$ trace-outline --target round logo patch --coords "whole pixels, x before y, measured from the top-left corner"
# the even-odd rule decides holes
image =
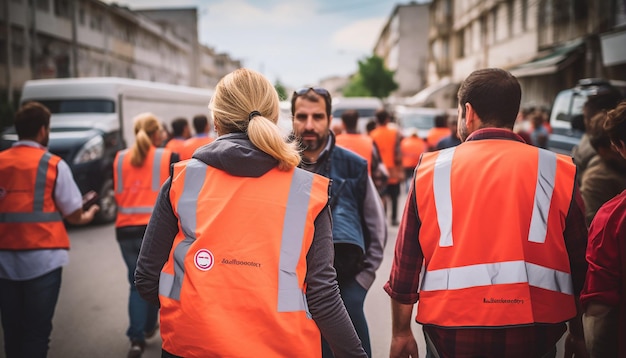
[[[214,263],[214,256],[209,250],[205,249],[199,249],[194,256],[194,260],[195,266],[199,269],[203,271],[208,271],[213,267]]]

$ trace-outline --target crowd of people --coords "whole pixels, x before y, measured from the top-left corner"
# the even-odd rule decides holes
[[[163,357],[372,357],[371,336],[384,327],[369,327],[363,305],[370,289],[383,289],[390,296],[392,317],[390,357],[418,357],[418,346],[411,322],[421,323],[428,357],[556,357],[557,343],[565,337],[565,357],[625,357],[626,353],[626,104],[615,92],[591,95],[585,104],[584,138],[569,156],[546,150],[550,131],[546,110],[520,107],[521,85],[507,70],[491,68],[474,71],[460,84],[457,117],[439,116],[431,132],[423,139],[415,131],[404,137],[394,123],[393,113],[382,107],[366,133],[357,133],[358,111],[343,111],[340,126],[332,126],[331,93],[322,87],[304,87],[291,94],[292,133],[286,139],[278,126],[279,96],[270,81],[260,73],[242,67],[219,81],[209,104],[210,117],[199,113],[190,123],[185,117],[172,120],[170,136],[161,119],[149,112],[135,116],[133,145],[117,153],[113,166],[115,196],[118,206],[115,235],[127,268],[129,357],[141,357],[148,339],[160,332]],[[66,162],[46,150],[50,128],[50,111],[35,101],[20,108],[14,120],[19,140],[0,155],[0,304],[6,357],[45,357],[70,242],[63,221],[78,225],[90,223],[99,206],[85,205]],[[390,276],[383,288],[372,286],[388,240],[388,226],[398,227]],[[407,196],[402,211],[398,207],[402,187]]]

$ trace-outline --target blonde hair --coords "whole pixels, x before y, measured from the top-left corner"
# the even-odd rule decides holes
[[[151,138],[155,133],[161,131],[162,127],[159,119],[151,113],[143,113],[138,115],[134,119],[134,123],[135,141],[130,150],[131,165],[138,167],[142,166],[145,160],[150,148],[153,144]]]
[[[244,68],[240,68],[222,78],[217,85],[215,92],[209,104],[215,125],[219,128],[220,134],[239,132],[247,132],[249,138],[256,147],[278,160],[278,169],[283,170],[289,170],[298,165],[300,161],[300,154],[294,142],[288,144],[277,124],[279,116],[279,97],[274,87],[266,77],[256,71]],[[257,110],[260,114],[249,119],[249,114]]]

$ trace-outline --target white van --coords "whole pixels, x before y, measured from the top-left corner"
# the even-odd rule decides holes
[[[213,90],[165,84],[122,78],[105,77],[101,78],[79,78],[36,80],[26,81],[22,92],[21,103],[37,101],[47,106],[52,113],[49,151],[60,156],[67,162],[82,193],[94,190],[100,195],[99,204],[101,208],[96,217],[96,222],[109,222],[115,220],[117,208],[113,195],[112,167],[116,152],[129,146],[134,142],[133,117],[144,112],[152,112],[167,125],[176,117],[184,117],[190,120],[196,114],[209,115],[208,104],[213,94]],[[0,150],[7,147],[18,138],[13,127],[4,132]]]
[[[335,97],[332,101],[332,108],[333,124],[341,123],[341,116],[344,111],[349,110],[356,110],[359,114],[359,119],[357,129],[360,133],[366,134],[366,124],[371,120],[376,120],[375,115],[377,110],[384,108],[384,103],[380,98],[374,97]]]

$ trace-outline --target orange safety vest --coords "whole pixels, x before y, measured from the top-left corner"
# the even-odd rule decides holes
[[[563,235],[566,219],[573,195],[575,168],[571,158],[515,141],[490,139],[465,142],[458,146],[434,152],[424,153],[415,174],[416,202],[420,221],[419,240],[425,259],[425,271],[421,286],[416,320],[421,323],[446,327],[500,327],[543,323],[552,324],[567,321],[576,315],[576,309],[568,256]]]
[[[402,158],[402,164],[404,168],[415,168],[419,161],[421,154],[426,151],[426,143],[420,138],[416,136],[408,136],[410,137],[403,138],[400,144],[401,148]]]
[[[257,178],[232,176],[195,159],[175,164],[170,194],[172,207],[179,220],[179,231],[174,240],[170,255],[161,272],[159,287],[162,348],[175,355],[187,357],[321,357],[321,338],[319,330],[309,314],[305,295],[306,257],[314,236],[314,221],[328,203],[329,179],[298,168],[286,172],[274,169]]]
[[[180,155],[183,150],[184,144],[186,140],[187,139],[173,138],[166,143],[165,148]]]
[[[0,250],[67,249],[71,245],[60,213],[54,201],[54,190],[57,177],[57,166],[61,158],[48,152],[44,149],[27,146],[16,146],[0,153],[0,199]]]
[[[209,137],[193,137],[185,140],[184,144],[180,150],[180,160],[192,159],[191,158],[193,154],[196,149],[204,145],[211,143],[213,139]]]
[[[430,148],[435,148],[440,140],[446,137],[451,135],[451,131],[450,128],[446,127],[434,127],[429,130],[429,131],[427,135],[427,143]]]
[[[372,138],[361,134],[343,133],[336,136],[336,143],[337,145],[352,151],[359,155],[368,161],[368,174],[372,175],[371,174],[371,169],[373,150],[373,146],[374,144]]]
[[[117,153],[114,162],[114,190],[118,208],[116,223],[116,227],[147,225],[150,219],[161,186],[169,176],[169,168],[172,152],[166,149],[151,146],[142,166],[138,167],[131,165],[131,159],[127,149]]]
[[[396,152],[398,136],[398,131],[387,126],[380,126],[371,131],[370,135],[376,144],[378,148],[383,163],[390,173],[388,184],[395,184],[399,183],[399,178],[391,173],[396,167],[396,157],[401,154]]]

